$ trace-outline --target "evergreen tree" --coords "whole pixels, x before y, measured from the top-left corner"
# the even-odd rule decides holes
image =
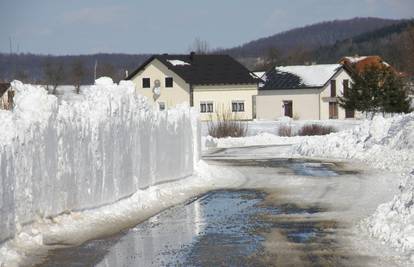
[[[386,69],[384,72],[384,82],[382,86],[382,95],[381,93],[382,99],[381,98],[382,106],[382,113],[406,113],[410,112],[410,99],[408,96],[408,90],[405,86],[403,80],[390,69]]]
[[[345,92],[344,91],[344,96],[339,98],[339,103],[341,107],[350,110],[357,110],[361,112],[374,115],[374,114],[379,112],[386,113],[405,113],[410,112],[410,102],[407,91],[401,78],[390,68],[381,66],[371,65],[366,68],[362,73],[354,76],[354,85]]]

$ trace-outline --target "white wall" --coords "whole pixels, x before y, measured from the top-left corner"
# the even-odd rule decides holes
[[[155,112],[135,93],[133,83],[124,82],[120,85],[102,84],[86,90],[84,100],[71,103],[63,102],[59,106],[56,97],[47,94],[45,90],[28,85],[14,84],[19,92],[16,96],[16,109],[12,112],[0,112],[0,118],[3,122],[0,137],[0,242],[14,236],[17,225],[28,223],[39,217],[53,216],[68,210],[77,210],[91,208],[111,203],[134,193],[138,189],[188,176],[193,173],[194,161],[198,160],[199,144],[199,130],[196,115],[188,107],[166,112]]]
[[[174,72],[167,68],[163,63],[156,59],[155,59],[146,66],[146,67],[134,76],[131,80],[135,85],[136,89],[138,93],[147,97],[151,103],[158,102],[164,102],[167,107],[174,107],[178,104],[189,103],[190,101],[189,85],[180,77]],[[160,91],[161,93],[159,98],[154,101],[153,95],[154,81],[159,80],[161,84]],[[169,88],[165,87],[165,77],[173,77],[173,87]],[[143,88],[142,83],[142,78],[150,78],[151,83],[150,88]]]
[[[256,111],[258,119],[269,120],[274,120],[280,117],[284,116],[283,101],[292,101],[293,111],[293,117],[303,120],[319,119],[319,111],[318,107],[319,103],[319,97],[320,89],[298,89],[296,90],[261,90],[256,98]]]
[[[328,101],[324,101],[323,98],[328,97],[330,97],[330,93],[331,87],[330,83],[328,83],[321,93],[320,96],[321,103],[320,108],[321,118],[322,120],[329,119],[329,103]],[[343,69],[332,78],[337,81],[336,82],[336,92],[337,96],[343,96],[343,81],[345,80],[349,80],[349,85],[351,86],[352,79],[348,73],[344,70]],[[345,110],[338,105],[338,119],[345,119]]]
[[[244,101],[244,112],[238,112],[233,114],[237,119],[246,120],[253,120],[253,96],[257,95],[258,91],[258,88],[256,84],[248,84],[246,85],[223,85],[199,86],[201,85],[194,86],[194,107],[200,111],[200,102],[213,102],[214,108],[213,113],[200,113],[200,119],[205,121],[215,117],[217,112],[219,113],[232,112],[232,101]]]

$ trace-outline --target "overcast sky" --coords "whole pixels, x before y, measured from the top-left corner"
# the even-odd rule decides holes
[[[187,52],[190,45],[196,37],[209,41],[211,47],[232,47],[248,41],[300,26],[327,20],[352,18],[359,16],[371,16],[387,18],[414,18],[414,0],[211,0],[206,1],[196,0],[153,0],[149,1],[129,0],[0,0],[0,52],[9,52],[9,37],[12,37],[13,51],[27,52],[47,54],[85,54],[103,52],[142,53],[160,53],[165,52],[174,53]]]

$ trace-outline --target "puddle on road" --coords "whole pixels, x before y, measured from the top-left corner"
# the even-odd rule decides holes
[[[273,168],[278,169],[278,174],[289,175],[311,176],[314,177],[336,177],[340,175],[354,175],[360,173],[355,169],[349,170],[342,162],[330,162],[307,159],[286,158],[270,159],[219,159],[221,160],[213,159],[209,159],[208,156],[205,160],[211,164],[231,166],[258,167]]]
[[[284,242],[302,244],[316,244],[323,247],[322,239],[336,227],[335,223],[327,223],[323,221],[309,221],[307,217],[325,210],[318,206],[303,207],[290,203],[275,204],[265,200],[269,194],[259,190],[222,190],[211,192],[186,204],[166,210],[120,235],[102,240],[91,241],[76,249],[66,249],[55,251],[42,266],[196,266],[268,266],[271,261],[278,256],[278,251],[271,251],[263,245],[272,231],[279,231],[284,238],[272,242]],[[264,253],[268,257],[261,257]],[[293,214],[295,219],[290,218]]]

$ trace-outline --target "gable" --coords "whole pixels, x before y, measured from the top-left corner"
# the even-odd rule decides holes
[[[142,68],[139,71],[139,72],[134,75],[130,80],[134,80],[138,78],[150,78],[162,80],[166,77],[173,77],[174,82],[179,83],[181,87],[182,86],[187,83],[186,82],[186,81],[176,73],[170,69],[162,62],[155,58],[154,58]],[[141,81],[137,81],[138,83]]]

